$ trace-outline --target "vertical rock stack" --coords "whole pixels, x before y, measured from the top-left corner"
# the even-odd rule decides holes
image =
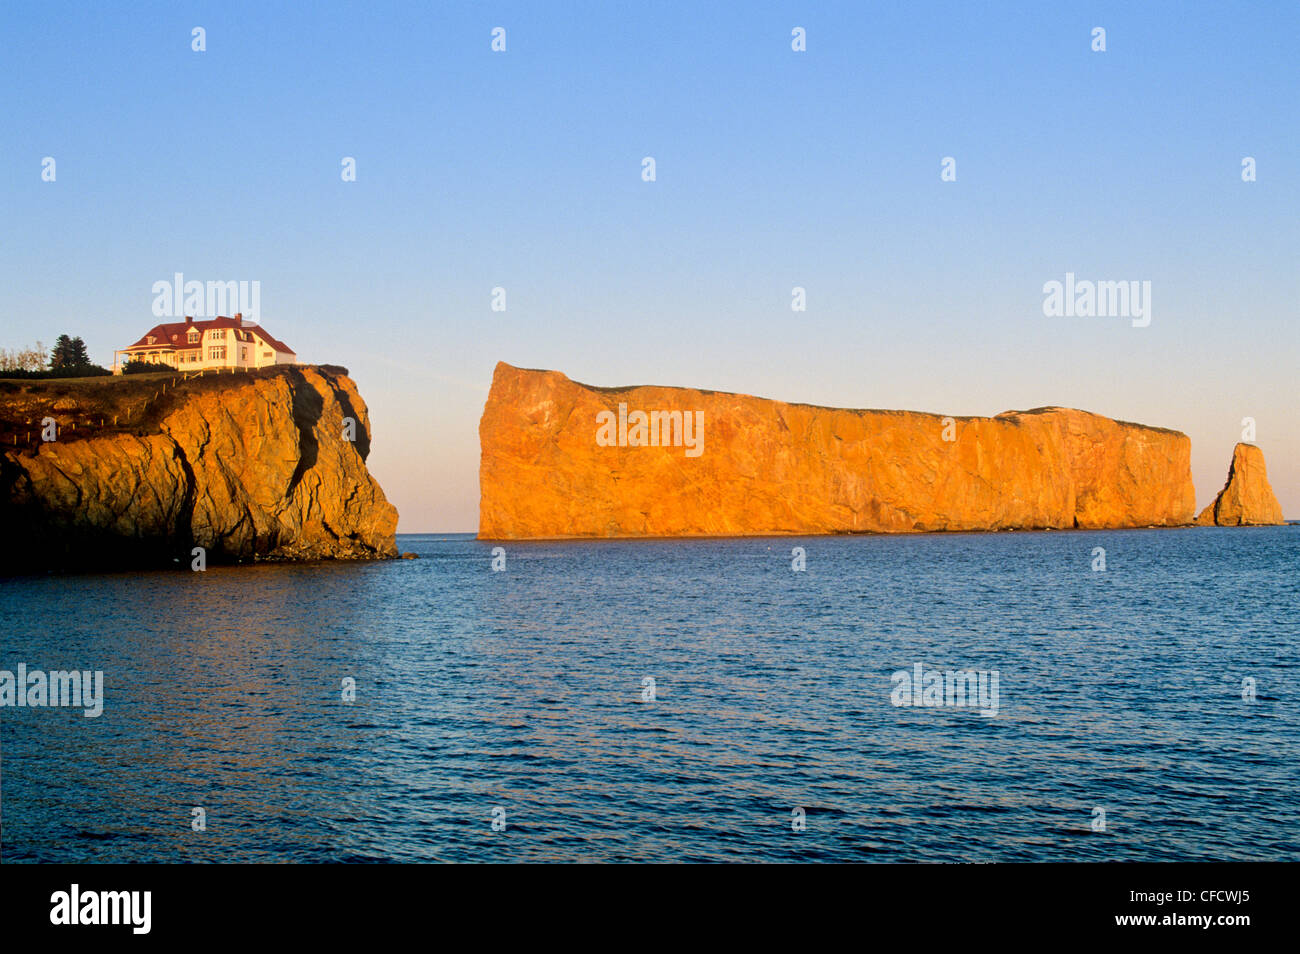
[[[1280,506],[1268,481],[1263,453],[1257,446],[1239,442],[1235,448],[1226,483],[1213,502],[1198,515],[1196,524],[1206,526],[1279,525],[1285,523]]]

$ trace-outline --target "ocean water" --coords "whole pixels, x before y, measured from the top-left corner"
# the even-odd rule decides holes
[[[505,545],[505,570],[492,571],[492,547],[466,536],[401,536],[423,559],[385,563],[259,566],[138,574],[22,577],[0,581],[0,669],[102,669],[105,703],[97,719],[72,709],[0,708],[0,856],[5,861],[1035,861],[1300,859],[1300,668],[1300,527]],[[990,717],[969,706],[894,706],[895,672],[923,669],[997,672],[998,712]],[[792,547],[806,550],[806,571],[792,571]],[[343,680],[355,679],[356,701],[343,701]],[[1105,549],[1106,570],[1093,570],[1096,546]],[[194,808],[204,810],[206,830],[193,830]]]

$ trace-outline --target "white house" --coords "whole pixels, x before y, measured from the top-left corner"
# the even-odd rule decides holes
[[[221,368],[261,368],[271,365],[297,363],[296,353],[280,340],[272,336],[258,324],[244,324],[242,314],[198,320],[187,318],[183,321],[156,325],[134,344],[115,352],[114,373],[121,373],[122,366],[129,361],[137,360],[187,371]]]

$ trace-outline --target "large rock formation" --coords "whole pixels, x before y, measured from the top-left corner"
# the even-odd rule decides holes
[[[1235,448],[1226,483],[1213,502],[1200,513],[1195,522],[1199,525],[1220,526],[1279,525],[1285,522],[1278,502],[1268,481],[1263,453],[1257,446],[1239,442]]]
[[[189,564],[192,546],[205,547],[208,562],[395,557],[396,511],[366,469],[371,434],[367,409],[344,368],[284,366],[253,373],[189,379],[149,376],[2,384],[0,391],[0,554],[6,569],[65,568]],[[41,419],[52,416],[58,423],[57,441],[40,441]],[[354,440],[345,439],[345,417],[355,421]]]
[[[983,417],[952,417],[907,411],[847,410],[786,403],[743,395],[670,387],[597,388],[573,382],[559,372],[522,370],[503,363],[497,366],[481,423],[481,539],[647,536],[732,535],[1174,526],[1190,523],[1195,510],[1188,437],[1175,431],[1121,422],[1082,411],[1048,408]],[[700,433],[670,430],[676,421],[657,417],[658,446],[639,446],[638,411],[680,411],[682,424],[700,421]]]

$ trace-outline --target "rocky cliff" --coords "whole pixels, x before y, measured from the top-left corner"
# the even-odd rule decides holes
[[[244,374],[182,378],[176,375],[148,375],[66,381],[0,382],[0,559],[7,570],[190,564],[192,547],[204,547],[208,562],[271,560],[385,558],[395,556],[396,511],[365,467],[370,447],[369,412],[344,368],[285,366]]]
[[[1275,525],[1284,524],[1281,508],[1268,481],[1263,454],[1259,448],[1250,444],[1238,443],[1235,448],[1226,483],[1214,501],[1199,514],[1196,521],[1197,525],[1222,526]]]
[[[1188,438],[1179,432],[1117,421],[1082,411],[1050,407],[983,418],[902,411],[833,409],[702,390],[665,387],[597,388],[573,382],[560,372],[524,370],[502,363],[497,366],[480,425],[481,539],[842,533],[1174,526],[1190,523],[1195,509]]]

